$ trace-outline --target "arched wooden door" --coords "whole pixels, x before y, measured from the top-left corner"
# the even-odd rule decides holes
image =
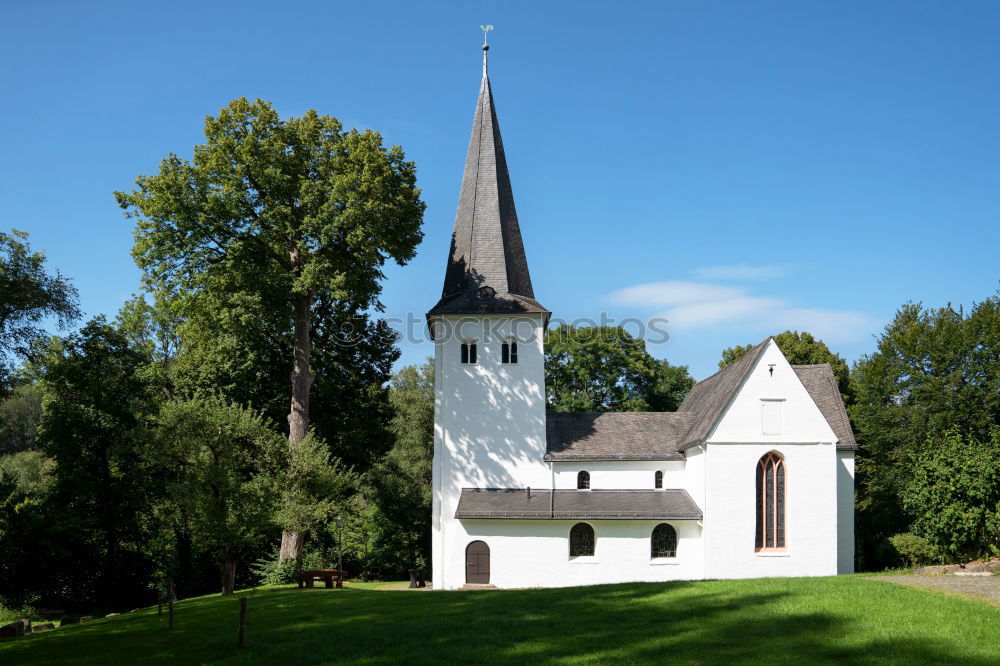
[[[473,541],[467,546],[466,553],[466,584],[489,584],[490,580],[490,551],[488,545],[482,541]]]

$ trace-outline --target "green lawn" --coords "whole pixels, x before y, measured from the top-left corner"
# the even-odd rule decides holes
[[[199,664],[438,663],[442,661],[485,663],[618,663],[652,662],[694,664],[766,663],[1000,664],[1000,607],[857,576],[828,578],[615,585],[564,589],[468,592],[392,591],[369,586],[341,590],[272,588],[249,592],[248,648],[240,652],[236,649],[237,598],[202,597],[177,603],[177,625],[171,632],[152,609],[0,643],[0,664]]]

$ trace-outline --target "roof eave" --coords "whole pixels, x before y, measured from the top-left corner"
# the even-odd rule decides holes
[[[610,455],[581,455],[577,456],[558,454],[546,454],[543,459],[546,462],[616,462],[639,461],[684,461],[687,457],[682,453],[678,452],[676,453],[655,454],[647,455],[622,455],[618,456]]]

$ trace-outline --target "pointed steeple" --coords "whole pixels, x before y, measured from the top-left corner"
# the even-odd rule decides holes
[[[488,46],[484,45],[482,82],[476,107],[441,300],[428,314],[452,314],[506,312],[548,312],[535,301],[516,211],[487,69]]]

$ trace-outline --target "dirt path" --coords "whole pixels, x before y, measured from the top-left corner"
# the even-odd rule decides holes
[[[975,597],[986,600],[1000,606],[1000,576],[961,576],[949,575],[937,576],[897,575],[895,576],[875,576],[868,579],[874,581],[884,581],[917,587],[934,589],[942,592]]]

